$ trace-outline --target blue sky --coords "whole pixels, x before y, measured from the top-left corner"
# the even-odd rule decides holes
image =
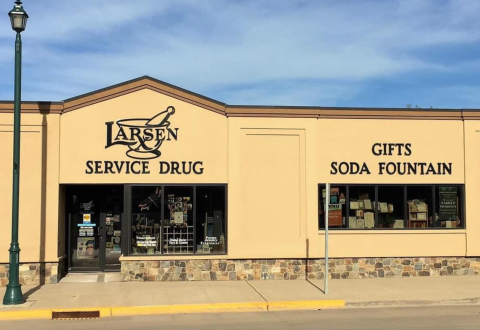
[[[404,107],[408,104],[438,108],[480,108],[480,0],[355,0],[229,0],[62,0],[26,0],[23,5],[30,17],[23,39],[23,100],[59,101],[141,76],[147,75],[229,104],[383,107]],[[13,6],[13,1],[2,1],[1,9],[5,14],[0,24],[0,100],[13,100],[14,36],[7,14]]]

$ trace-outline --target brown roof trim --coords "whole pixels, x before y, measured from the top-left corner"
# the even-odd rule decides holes
[[[21,113],[48,114],[61,114],[63,110],[63,102],[35,102],[27,101],[21,103]],[[14,113],[14,102],[10,101],[0,101],[0,113]]]
[[[281,109],[290,110],[294,109],[309,110],[370,110],[374,109],[380,111],[410,111],[415,112],[420,110],[427,111],[444,111],[451,112],[462,111],[462,109],[438,108],[433,109],[421,108],[385,108],[363,107],[332,107],[310,106],[275,106],[253,105],[227,105],[227,107],[233,109],[237,108],[248,109]],[[480,110],[472,109],[472,111],[480,111]]]
[[[181,88],[147,76],[143,76],[120,84],[115,85],[73,98],[65,100],[65,107],[64,112],[68,112],[87,106],[130,93],[144,89],[149,89],[163,94],[189,103],[223,115],[225,114],[225,104],[186,90]]]
[[[227,105],[226,110],[227,116],[232,117],[258,117],[260,116],[269,117],[322,118],[355,119],[416,119],[439,120],[462,120],[462,109],[427,109],[391,108],[366,108],[314,107],[285,107],[277,106],[273,107],[257,106],[233,106]]]
[[[480,120],[480,109],[462,109],[463,117],[464,120]]]
[[[322,109],[319,114],[319,118],[365,119],[385,119],[426,120],[462,120],[462,114],[461,110],[447,109],[424,110],[418,109],[340,109]]]
[[[318,116],[317,115],[299,114],[294,115],[294,116],[290,114],[275,114],[261,113],[259,114],[227,114],[227,117],[244,117],[242,118],[249,117],[253,117],[274,118],[293,118],[291,119],[300,118],[318,118]]]
[[[178,99],[228,117],[304,118],[331,119],[392,119],[415,120],[480,120],[480,109],[433,109],[411,108],[381,108],[347,107],[277,106],[235,105],[229,105],[189,91],[148,76],[143,76],[138,78],[68,99],[63,102],[22,102],[22,113],[65,113],[140,90],[147,89]],[[0,113],[13,113],[13,101],[0,101]]]
[[[317,108],[308,108],[286,107],[261,107],[239,106],[233,106],[227,105],[226,109],[226,113],[228,117],[280,117],[284,118],[287,117],[316,118],[318,117]]]

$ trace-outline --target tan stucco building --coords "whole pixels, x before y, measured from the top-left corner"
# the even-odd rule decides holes
[[[479,274],[480,268],[480,224],[476,219],[477,200],[480,194],[480,110],[450,109],[387,109],[298,107],[230,106],[148,77],[140,78],[60,102],[26,102],[22,104],[20,206],[21,282],[27,284],[56,282],[68,271],[121,271],[123,280],[217,280],[322,278],[324,274],[324,245],[325,183],[331,183],[329,207],[330,277],[337,278],[418,276]],[[11,215],[13,102],[0,102],[0,142],[4,149],[0,163],[0,223],[3,229],[0,238],[0,287],[7,284]]]

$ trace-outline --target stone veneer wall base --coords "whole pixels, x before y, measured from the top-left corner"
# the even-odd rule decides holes
[[[63,268],[64,262],[60,261],[59,263],[24,263],[20,264],[19,271],[19,280],[21,285],[30,286],[36,286],[45,284],[49,284],[58,283],[63,276]],[[9,268],[9,264],[0,264],[0,287],[4,287],[8,284]]]
[[[325,259],[283,259],[211,260],[201,260],[142,261],[122,261],[121,269],[122,281],[226,281],[249,280],[288,280],[311,279],[323,279],[325,275]],[[480,258],[452,257],[406,257],[404,258],[345,258],[329,259],[329,278],[334,279],[385,278],[427,276],[480,275]]]

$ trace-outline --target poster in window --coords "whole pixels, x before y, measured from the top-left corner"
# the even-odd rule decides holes
[[[83,214],[83,224],[90,224],[91,222],[91,215],[89,214]]]
[[[448,221],[457,220],[457,187],[439,187],[439,220],[444,221]]]
[[[82,237],[90,237],[94,236],[94,228],[92,227],[80,227],[79,230],[79,236]]]
[[[77,240],[77,259],[94,259],[95,257],[95,237],[78,237]]]
[[[341,204],[329,204],[329,214],[328,218],[329,226],[333,227],[337,226],[341,227],[343,223],[342,216],[342,211]]]
[[[183,212],[175,212],[174,215],[174,223],[177,224],[183,224],[184,220],[183,222],[184,217],[183,216]]]

